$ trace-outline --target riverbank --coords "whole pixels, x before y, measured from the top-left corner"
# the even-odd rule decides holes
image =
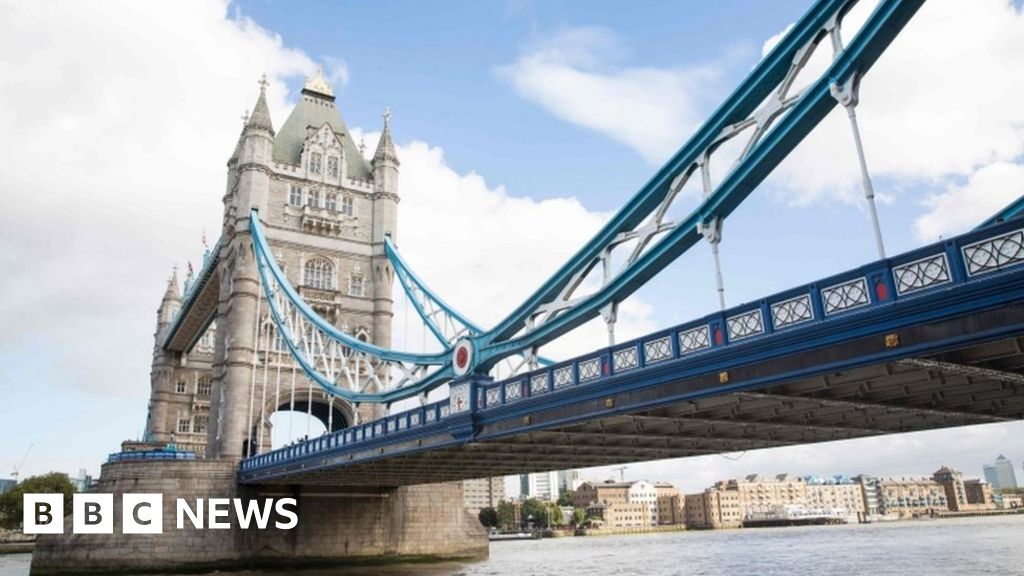
[[[0,543],[0,555],[31,553],[34,547],[34,541],[29,542],[4,542]]]
[[[575,536],[610,536],[640,534],[653,534],[671,532],[680,532],[688,530],[684,525],[665,525],[663,526],[636,528],[618,528],[614,529],[602,528],[583,528],[576,530]]]

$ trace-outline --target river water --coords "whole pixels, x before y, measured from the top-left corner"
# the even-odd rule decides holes
[[[491,543],[490,559],[472,564],[423,564],[351,569],[327,569],[288,571],[286,576],[568,576],[572,575],[601,576],[649,575],[654,576],[745,575],[772,576],[921,575],[938,576],[1024,576],[1024,514],[1010,517],[929,520],[867,525],[852,525],[681,532],[643,535],[585,537]],[[29,555],[0,556],[0,576],[28,576]],[[273,572],[237,572],[232,576],[278,576]]]

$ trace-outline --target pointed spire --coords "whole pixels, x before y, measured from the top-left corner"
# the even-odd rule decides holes
[[[168,281],[167,287],[162,301],[167,301],[171,300],[176,301],[180,301],[180,295],[178,277],[178,269],[177,264],[175,264],[171,276]]]
[[[248,118],[246,125],[246,129],[261,129],[266,130],[273,135],[274,131],[272,124],[268,107],[266,101],[266,89],[269,84],[264,73],[259,83],[260,87],[260,94],[256,104],[251,114]]]
[[[399,163],[394,147],[391,131],[390,122],[391,116],[389,108],[385,108],[383,116],[384,120],[383,130],[374,156],[371,163],[375,166],[385,161],[389,161],[397,166]]]

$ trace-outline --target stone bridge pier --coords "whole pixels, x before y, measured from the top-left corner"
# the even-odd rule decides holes
[[[236,483],[236,462],[221,460],[118,462],[104,465],[95,493],[114,493],[114,534],[71,534],[71,517],[65,518],[65,534],[39,536],[32,560],[32,574],[129,573],[279,567],[480,558],[488,554],[487,533],[475,517],[463,509],[461,485],[455,483],[389,488],[353,488],[285,486],[243,486]],[[232,511],[229,529],[196,529],[186,517],[183,530],[176,527],[176,499],[184,498],[194,510],[197,499],[238,497],[244,500],[289,497],[297,499],[297,527],[287,530],[274,528],[274,515],[266,530],[242,529]],[[121,494],[163,494],[163,534],[122,534]]]

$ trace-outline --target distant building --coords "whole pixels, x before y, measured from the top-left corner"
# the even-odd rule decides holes
[[[80,469],[78,477],[74,478],[69,478],[70,482],[74,485],[76,492],[85,492],[90,488],[93,482],[92,476],[88,474],[85,469]]]
[[[644,506],[647,511],[648,525],[683,524],[683,500],[677,488],[670,484],[662,482],[653,483],[643,480],[621,482],[608,481],[604,482],[582,482],[574,493],[574,507],[589,509],[596,505],[610,506],[630,504]],[[621,505],[615,513],[627,514]]]
[[[848,522],[857,522],[867,515],[867,507],[863,490],[860,484],[845,476],[824,477],[806,476],[804,480],[807,498],[805,507],[810,513],[842,519]]]
[[[1003,494],[1000,503],[1000,507],[1006,509],[1015,509],[1024,507],[1024,497],[1019,494]]]
[[[780,508],[789,505],[805,505],[807,501],[807,495],[806,486],[803,479],[785,474],[781,474],[773,476],[764,476],[756,474],[750,474],[741,479],[732,479],[716,483],[715,487],[722,490],[735,490],[738,495],[743,519],[750,518],[762,518]]]
[[[734,488],[728,488],[721,482],[701,493],[685,495],[684,514],[688,528],[737,528],[742,526],[743,514],[739,491]]]
[[[17,484],[17,480],[11,479],[0,479],[0,494],[4,493],[14,488]]]
[[[1014,470],[1011,461],[1000,454],[994,463],[983,467],[985,480],[997,491],[1007,488],[1017,488],[1017,482]]]
[[[964,481],[961,471],[944,466],[933,474],[934,480],[943,486],[950,511],[958,511],[994,509],[996,505],[993,499],[993,493],[990,485],[977,479]]]
[[[609,529],[642,529],[652,526],[650,508],[648,504],[621,502],[610,504],[594,504],[586,508],[587,515],[594,521],[598,521],[601,527]]]
[[[968,503],[971,507],[984,509],[991,508],[996,508],[992,485],[979,479],[971,479],[964,482],[965,491]]]
[[[558,472],[554,472],[533,473],[520,475],[520,499],[523,500],[530,498],[535,498],[543,501],[552,502],[557,501],[560,493],[559,489]]]
[[[864,508],[865,520],[869,520],[877,517],[881,515],[880,506],[880,482],[878,478],[867,475],[858,475],[853,478],[854,482],[860,486],[864,503]]]
[[[903,519],[927,515],[948,510],[946,491],[941,484],[932,479],[899,478],[901,479],[885,479],[879,482],[879,511],[882,516],[891,519]]]
[[[505,486],[503,477],[495,477],[462,481],[463,495],[463,505],[466,510],[477,515],[483,508],[497,508],[498,503],[505,499]]]
[[[685,523],[684,512],[684,500],[678,489],[669,483],[657,482],[654,485],[657,501],[657,524],[662,525],[681,525]]]
[[[961,472],[947,466],[943,466],[933,474],[933,479],[941,485],[944,489],[949,510],[956,511],[966,510],[968,504],[963,480],[963,476]]]
[[[575,491],[582,483],[579,470],[573,469],[557,472],[558,487],[560,493],[571,492]]]

